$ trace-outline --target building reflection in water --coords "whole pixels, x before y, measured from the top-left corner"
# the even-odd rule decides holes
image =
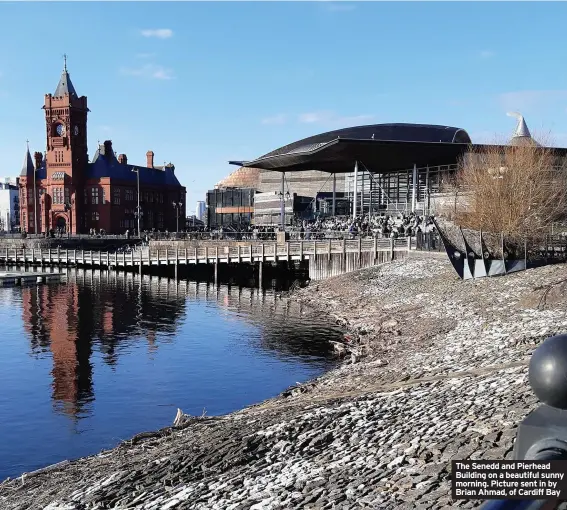
[[[302,319],[303,311],[300,305],[289,300],[281,300],[275,292],[186,281],[131,273],[98,270],[68,269],[66,283],[22,288],[23,320],[34,353],[51,352],[52,361],[52,399],[56,410],[76,420],[90,414],[90,403],[94,401],[92,351],[100,352],[105,363],[115,368],[122,348],[126,350],[131,342],[147,342],[149,354],[154,353],[161,343],[174,341],[187,310],[186,301],[211,302],[226,319],[251,322],[260,327],[262,332],[259,348],[278,357],[292,356],[321,361],[321,357],[331,354],[326,340],[328,335],[338,336],[337,330],[321,331],[320,323],[311,331]]]

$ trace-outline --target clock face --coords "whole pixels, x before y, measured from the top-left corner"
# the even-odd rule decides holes
[[[56,128],[56,131],[59,136],[63,136],[65,133],[65,128],[62,124],[58,124]]]
[[[76,124],[74,127],[74,134],[76,137],[79,133],[79,128]]]

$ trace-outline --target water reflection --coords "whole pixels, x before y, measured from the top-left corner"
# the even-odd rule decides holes
[[[51,379],[51,397],[56,413],[68,416],[74,421],[92,415],[95,396],[93,381],[93,355],[99,356],[102,363],[115,370],[122,353],[130,353],[134,342],[139,350],[145,343],[149,357],[155,356],[160,346],[174,342],[180,336],[180,325],[187,321],[191,302],[200,302],[214,308],[214,314],[220,314],[225,321],[245,322],[262,331],[262,335],[250,335],[241,340],[255,344],[251,348],[269,353],[273,358],[284,360],[294,358],[323,366],[329,362],[321,363],[330,353],[325,335],[337,333],[330,329],[322,335],[320,324],[312,324],[302,319],[305,312],[300,305],[289,300],[281,300],[275,292],[171,279],[139,274],[98,270],[68,269],[66,283],[22,288],[23,326],[29,337],[34,356],[52,358]],[[183,342],[195,342],[199,331],[186,328],[181,333]],[[209,328],[216,328],[214,315],[209,320]]]

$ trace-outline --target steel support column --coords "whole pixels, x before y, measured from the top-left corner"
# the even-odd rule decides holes
[[[332,196],[332,216],[336,216],[336,173],[333,173],[333,177]]]
[[[352,215],[353,221],[356,217],[357,211],[357,206],[358,184],[358,161],[355,161],[354,172],[354,185],[353,202],[353,206]]]
[[[285,231],[285,172],[282,172],[281,189],[281,206],[280,215],[281,227],[282,231]]]
[[[416,208],[417,192],[417,185],[418,187],[417,178],[417,166],[418,165],[414,164],[412,176],[412,191],[411,212],[415,212]]]

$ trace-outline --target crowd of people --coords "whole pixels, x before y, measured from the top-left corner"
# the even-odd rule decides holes
[[[290,239],[323,239],[365,237],[382,237],[395,238],[413,236],[420,232],[424,233],[431,232],[435,229],[432,217],[418,215],[414,213],[402,213],[395,215],[386,215],[378,216],[366,214],[355,218],[349,217],[334,217],[320,218],[310,221],[304,220],[286,228]],[[276,233],[281,230],[279,226],[248,225],[243,227],[236,227],[226,226],[211,230],[205,229],[200,232],[189,233],[188,237],[201,237],[206,236],[212,239],[263,240],[275,240]]]
[[[330,234],[346,233],[359,236],[372,237],[390,237],[394,238],[412,236],[419,232],[431,232],[434,228],[432,217],[418,215],[414,213],[401,213],[397,215],[390,215],[374,216],[366,215],[350,218],[333,217],[322,219],[317,219],[311,222],[303,222],[299,232],[307,238],[312,237],[318,238],[322,233],[325,238]]]
[[[290,239],[302,239],[306,240],[323,239],[346,239],[358,237],[381,237],[394,238],[414,236],[420,232],[427,233],[435,230],[432,217],[418,215],[414,213],[401,213],[393,215],[362,215],[355,218],[342,216],[319,218],[312,220],[299,220],[290,226],[285,227]],[[152,239],[168,239],[172,238],[226,240],[230,239],[239,240],[275,240],[277,233],[282,229],[278,225],[228,225],[212,229],[205,227],[190,228],[186,230],[175,233],[156,231],[155,229],[142,231],[142,241],[146,244]],[[66,235],[63,229],[53,229],[44,235],[48,237],[62,237]],[[90,229],[89,235],[93,237],[104,237],[107,233],[102,229]],[[124,235],[126,238],[137,237],[134,231],[126,230]],[[22,237],[27,236],[24,232]]]

